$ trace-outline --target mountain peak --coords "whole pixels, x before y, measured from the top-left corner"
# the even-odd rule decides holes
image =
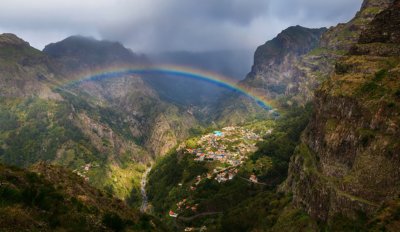
[[[386,5],[389,6],[395,0],[364,0],[364,1],[361,7],[361,10],[364,10],[371,7],[376,7],[381,8]]]
[[[66,38],[59,42],[53,43],[46,45],[43,51],[51,56],[56,56],[70,54],[70,55],[80,53],[94,52],[103,51],[114,52],[116,51],[124,53],[124,55],[131,55],[133,54],[131,50],[124,47],[121,43],[112,41],[102,40],[98,40],[92,37],[87,37],[79,35],[75,35]]]
[[[98,40],[92,37],[88,37],[77,35],[75,35],[58,42],[49,44],[42,51],[52,58],[67,65],[69,70],[80,71],[90,68],[109,66],[117,64],[136,64],[145,62],[145,58],[132,52],[130,49],[125,47],[119,42],[103,40]]]
[[[4,34],[0,34],[0,46],[8,45],[19,46],[29,46],[29,43],[23,40],[14,34],[10,33],[2,33]]]

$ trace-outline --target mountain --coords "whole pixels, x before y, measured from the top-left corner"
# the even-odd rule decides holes
[[[374,17],[378,13],[389,6],[392,0],[371,0],[369,1],[364,1],[360,10],[353,19],[346,23],[341,23],[334,27],[328,28],[310,29],[299,26],[290,27],[283,31],[275,38],[258,47],[254,56],[254,63],[250,73],[246,77],[240,84],[245,88],[258,94],[263,96],[272,102],[279,108],[285,108],[290,107],[294,104],[299,105],[303,105],[312,100],[314,96],[314,92],[324,80],[328,79],[329,75],[334,71],[336,62],[339,59],[348,52],[352,45],[356,43],[361,33],[365,27]],[[232,97],[227,101],[222,103],[216,108],[220,110],[215,115],[214,121],[224,124],[226,122],[233,124],[242,123],[244,117],[258,115],[262,114],[256,106],[241,97]],[[229,107],[229,105],[235,105],[235,107]],[[236,115],[233,118],[229,115]]]
[[[126,128],[129,130],[132,137],[148,150],[154,156],[163,155],[180,141],[188,136],[189,130],[192,126],[196,126],[196,120],[192,115],[187,112],[187,108],[178,107],[169,101],[166,101],[160,98],[158,89],[154,89],[150,83],[152,81],[137,75],[126,75],[116,78],[92,81],[86,81],[70,87],[84,96],[89,97],[94,105],[106,106],[113,111],[120,113],[123,120],[127,122]],[[79,36],[72,36],[62,41],[48,45],[43,51],[60,64],[64,76],[72,76],[77,73],[88,72],[96,73],[99,68],[103,70],[112,69],[116,67],[133,66],[149,64],[148,59],[142,55],[137,55],[117,42],[101,41]]]
[[[399,230],[398,209],[400,188],[399,157],[400,145],[398,140],[400,117],[399,99],[400,93],[399,77],[400,59],[400,42],[399,38],[400,2],[396,0],[390,7],[378,14],[363,30],[356,44],[351,47],[350,52],[337,61],[334,72],[316,92],[314,103],[315,111],[309,124],[303,134],[301,141],[292,159],[289,170],[289,177],[285,184],[286,190],[293,193],[294,204],[307,212],[314,218],[334,224],[342,217],[346,217],[369,224],[364,229],[395,231]],[[364,7],[373,2],[365,1]]]
[[[86,71],[95,67],[112,67],[113,65],[134,64],[144,64],[148,62],[146,57],[143,55],[138,55],[134,53],[129,49],[125,48],[121,43],[110,41],[99,41],[93,38],[80,36],[71,36],[57,43],[52,43],[46,46],[43,50],[48,56],[61,62],[65,68],[65,71],[69,72],[74,71]]]
[[[245,90],[267,99],[278,110],[261,108],[256,101],[237,93],[216,93],[210,101],[193,97],[189,87],[198,83],[186,81],[174,82],[173,78],[161,75],[168,83],[154,82],[145,76],[127,73],[119,75],[104,74],[99,78],[89,78],[102,72],[128,66],[151,65],[151,59],[134,53],[119,43],[76,36],[48,45],[42,52],[33,48],[26,42],[12,34],[0,34],[0,162],[20,168],[0,165],[0,227],[6,231],[27,230],[141,231],[162,230],[164,222],[168,230],[251,231],[400,231],[400,174],[399,170],[400,132],[400,0],[365,0],[360,10],[351,21],[330,28],[310,29],[298,26],[288,28],[256,50],[252,70],[239,85]],[[127,205],[138,207],[142,196],[147,190],[149,206],[145,209],[154,216],[143,215]],[[178,93],[172,92],[175,84],[184,89]],[[145,190],[146,175],[149,171],[148,182]],[[202,92],[199,85],[195,90]]]
[[[326,32],[322,34],[320,41],[318,46],[308,53],[302,56],[300,60],[296,66],[297,80],[287,93],[287,98],[289,98],[290,102],[296,102],[302,104],[312,100],[314,96],[314,90],[334,72],[336,61],[346,54],[349,50],[357,41],[361,33],[368,24],[379,12],[388,7],[392,0],[372,0],[368,1],[364,1],[359,11],[352,20],[346,23],[341,23],[334,27],[329,28]]]
[[[39,161],[46,161],[67,167],[82,176],[91,184],[133,204],[140,204],[140,179],[148,164],[156,156],[162,155],[189,135],[190,128],[195,127],[198,121],[186,110],[161,100],[155,91],[137,75],[127,75],[112,79],[80,81],[78,79],[99,69],[141,62],[143,57],[136,55],[118,43],[102,41],[81,37],[71,37],[61,42],[46,46],[45,53],[31,47],[28,43],[12,34],[1,34],[0,39],[0,87],[1,91],[0,104],[0,160],[5,164],[27,167]]]
[[[26,42],[12,34],[2,34],[0,37],[0,70],[2,77],[0,80],[0,97],[11,97],[15,98],[20,97],[29,97],[35,95],[47,99],[58,99],[61,97],[52,91],[47,84],[48,81],[54,81],[53,67],[51,62],[44,54],[32,47]]]
[[[296,81],[296,73],[294,72],[294,68],[300,57],[317,47],[321,36],[326,30],[325,28],[315,29],[310,29],[299,26],[293,26],[295,27],[290,27],[281,32],[277,37],[257,48],[254,57],[254,63],[251,71],[243,82],[241,83],[247,86],[257,89],[257,91],[262,92],[267,98],[272,99],[285,94]]]
[[[46,161],[65,166],[83,176],[92,184],[100,188],[107,188],[119,197],[127,199],[131,195],[132,189],[139,189],[139,181],[134,181],[144,169],[144,164],[149,161],[150,157],[145,150],[132,139],[127,123],[123,121],[118,112],[114,112],[108,107],[103,107],[93,104],[93,100],[68,90],[62,90],[59,84],[69,80],[59,70],[60,64],[43,53],[31,47],[25,42],[14,35],[4,34],[0,38],[2,42],[1,52],[7,56],[2,59],[0,63],[1,68],[0,75],[1,88],[5,90],[0,99],[0,117],[2,121],[0,133],[0,160],[7,164],[25,167],[40,161]],[[130,175],[117,181],[111,178],[117,173],[129,173]],[[127,179],[127,183],[119,187],[115,187],[122,184]]]
[[[191,68],[205,72],[212,72],[224,76],[234,82],[241,80],[246,74],[248,69],[251,65],[250,52],[244,51],[228,51],[189,52],[185,51],[177,52],[168,52],[150,55],[149,58],[154,65],[162,64],[160,65],[168,64],[176,66],[181,66]],[[187,106],[193,105],[202,108],[210,108],[210,105],[214,105],[226,94],[231,93],[231,91],[212,83],[176,77],[167,76],[163,78],[153,79],[149,79],[149,84],[153,86],[163,99]],[[207,117],[206,113],[203,117]]]
[[[265,95],[270,99],[275,99],[285,104],[299,103],[302,104],[312,100],[314,91],[323,81],[327,79],[334,69],[335,65],[335,61],[348,52],[352,45],[357,42],[360,34],[368,23],[373,19],[375,15],[390,5],[391,0],[380,0],[378,1],[364,1],[360,10],[353,19],[346,23],[342,23],[328,29],[323,28],[319,29],[309,29],[298,26],[288,28],[280,33],[277,37],[261,46],[256,50],[254,58],[254,64],[251,71],[242,83]]]
[[[247,122],[234,127],[221,128],[222,138],[212,133],[192,138],[155,164],[149,176],[149,200],[153,205],[154,211],[170,228],[191,227],[198,229],[204,226],[213,231],[399,231],[400,185],[399,159],[400,91],[399,73],[400,63],[400,1],[372,1],[364,1],[361,9],[352,21],[319,32],[319,36],[313,37],[314,45],[305,50],[300,50],[298,55],[282,48],[297,46],[284,46],[278,49],[269,42],[261,49],[253,70],[260,75],[249,75],[241,84],[247,84],[256,79],[284,85],[281,92],[254,84],[253,88],[260,88],[278,103],[280,116],[275,119]],[[239,166],[230,165],[231,153],[235,151],[236,145],[243,147],[252,142],[245,136],[234,135],[231,131],[247,131],[261,134],[263,139],[255,144],[256,150],[248,153]],[[229,100],[235,104],[242,102],[242,106],[222,114],[228,119],[229,115],[248,121],[250,105],[241,98],[233,96]],[[175,220],[164,213],[169,209],[178,214]],[[276,67],[285,70],[287,76],[279,72],[272,72]],[[301,31],[310,29],[295,27],[287,30]],[[221,161],[216,160],[217,154],[223,154]],[[286,38],[284,30],[278,38]],[[269,62],[276,65],[267,69]],[[247,139],[246,143],[239,139]]]
[[[273,39],[258,47],[254,55],[254,64],[244,80],[240,81],[239,85],[245,89],[259,96],[263,96],[271,102],[277,102],[288,94],[298,81],[298,74],[297,65],[300,61],[301,57],[317,47],[322,34],[327,30],[325,28],[315,29],[311,29],[298,26],[292,26],[283,31]],[[214,121],[221,125],[232,124],[239,124],[256,119],[267,118],[271,116],[263,109],[253,102],[241,96],[236,95],[232,95],[228,97],[224,96],[216,107]]]
[[[0,165],[0,178],[1,182],[0,191],[0,226],[2,231],[115,231],[165,231],[159,221],[152,217],[142,214],[136,210],[129,207],[123,202],[111,196],[88,185],[82,177],[63,168],[46,164],[42,162],[35,165],[29,170],[22,169]]]

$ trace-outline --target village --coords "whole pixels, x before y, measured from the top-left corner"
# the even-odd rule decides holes
[[[213,173],[208,173],[208,178],[212,176],[220,183],[232,180],[237,173],[240,166],[247,159],[248,155],[256,151],[256,142],[263,140],[259,135],[248,129],[241,127],[232,127],[224,127],[221,131],[215,131],[212,133],[204,135],[197,141],[196,148],[186,148],[186,152],[195,156],[194,160],[198,162],[216,162],[220,164],[213,170]]]
[[[258,134],[249,129],[242,127],[234,127],[233,126],[223,128],[219,131],[207,134],[197,139],[195,144],[190,147],[182,146],[178,149],[183,149],[187,155],[193,155],[195,162],[209,162],[215,164],[214,168],[207,173],[196,177],[193,184],[189,187],[188,191],[196,191],[198,185],[205,179],[214,179],[219,183],[223,183],[234,179],[234,177],[238,174],[240,166],[247,160],[249,155],[256,151],[256,143],[262,141],[262,137]],[[197,211],[198,204],[193,204],[185,198],[176,204],[176,210],[169,210],[169,217],[177,217],[180,212],[188,210],[195,214]],[[256,175],[251,175],[249,179],[245,180],[254,183],[258,182]],[[268,130],[266,134],[271,134],[273,130]],[[186,231],[192,231],[188,227]],[[178,186],[182,186],[181,182]]]

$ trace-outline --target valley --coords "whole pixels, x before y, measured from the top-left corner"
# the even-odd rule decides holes
[[[132,50],[119,42],[76,35],[45,45],[41,51],[16,35],[9,33],[0,34],[0,231],[252,231],[296,231],[400,231],[400,41],[400,0],[364,0],[358,12],[347,22],[326,28],[308,28],[301,26],[290,26],[255,49],[253,64],[248,68],[248,51],[239,49],[188,52],[158,51],[148,56]],[[189,44],[196,48],[202,44]],[[250,73],[243,77],[244,69]]]

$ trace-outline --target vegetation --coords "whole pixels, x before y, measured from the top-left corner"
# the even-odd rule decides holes
[[[64,166],[87,177],[90,183],[99,188],[106,190],[122,199],[128,199],[134,205],[140,205],[140,179],[146,165],[136,162],[133,158],[140,157],[140,150],[133,153],[129,150],[124,154],[116,154],[109,146],[109,141],[103,138],[101,146],[106,148],[100,152],[97,145],[77,126],[76,112],[84,112],[104,123],[125,138],[130,138],[124,128],[130,128],[118,121],[118,117],[110,110],[99,110],[89,105],[83,100],[71,95],[66,95],[69,102],[59,102],[39,99],[34,97],[23,100],[3,99],[0,105],[0,160],[6,164],[27,167],[39,161],[47,161]],[[88,164],[90,169],[84,170]]]
[[[248,128],[264,130],[266,125],[273,127],[273,133],[265,137],[263,142],[257,143],[258,149],[240,168],[239,172],[233,180],[223,183],[219,183],[213,179],[204,179],[197,185],[195,190],[190,190],[190,186],[194,186],[196,177],[205,173],[215,167],[213,162],[194,162],[194,156],[180,152],[173,151],[163,158],[157,161],[149,176],[149,183],[148,188],[149,198],[154,209],[154,214],[161,218],[172,228],[183,226],[200,227],[205,224],[210,230],[233,231],[245,231],[256,228],[262,230],[272,228],[277,222],[283,209],[288,206],[291,197],[276,193],[276,187],[286,178],[289,160],[296,146],[299,142],[300,135],[310,116],[311,108],[308,104],[306,107],[298,107],[290,110],[276,121],[259,122],[245,126]],[[207,212],[224,212],[213,216],[199,217],[189,222],[177,221],[177,225],[167,214],[170,209],[175,210],[175,205],[185,198],[188,205],[198,205],[196,212],[184,211],[182,216],[189,216]],[[254,173],[262,184],[252,184],[244,180]],[[188,140],[187,144],[191,144],[193,140]]]
[[[84,182],[82,178],[60,167],[49,166],[42,163],[34,167],[34,172],[12,167],[0,166],[0,227],[2,231],[128,231],[159,231],[163,228],[158,221],[153,218],[142,215],[135,210],[130,208],[121,201],[113,198],[100,191],[95,189]]]

